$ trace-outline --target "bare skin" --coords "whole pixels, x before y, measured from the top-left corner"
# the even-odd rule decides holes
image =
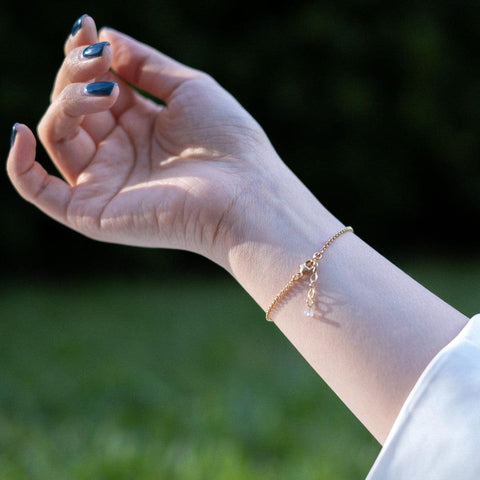
[[[86,16],[77,34],[68,38],[65,45],[65,60],[59,71],[52,92],[51,104],[38,126],[38,135],[62,177],[50,176],[35,159],[35,137],[28,127],[20,124],[7,163],[8,175],[20,195],[57,221],[95,240],[139,246],[186,249],[210,258],[231,273],[264,310],[302,262],[311,257],[331,235],[343,227],[283,163],[259,125],[235,99],[206,74],[186,66],[113,29],[102,29],[98,35],[93,18]],[[303,316],[306,285],[300,286],[273,314],[276,325],[379,441],[383,442],[410,390],[433,356],[458,334],[467,321],[464,315],[450,307],[387,261],[351,232],[338,239],[329,249],[320,264],[317,312],[313,319]],[[95,96],[85,92],[85,85],[100,81],[117,82],[108,95]],[[100,41],[109,42],[100,57],[86,59],[81,55],[85,47]],[[131,84],[165,102],[163,106],[135,92]]]

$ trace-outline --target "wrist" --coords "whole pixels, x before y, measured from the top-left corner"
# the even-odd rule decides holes
[[[290,170],[279,159],[273,175],[269,175],[254,189],[255,195],[244,195],[234,208],[239,212],[238,219],[229,230],[228,240],[225,245],[222,266],[230,272],[265,311],[275,296],[301,264],[312,256],[328,238],[344,226],[325,208]]]

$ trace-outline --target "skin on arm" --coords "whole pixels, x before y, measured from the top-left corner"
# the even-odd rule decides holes
[[[328,238],[343,227],[284,164],[255,120],[221,87],[206,74],[190,68],[115,30],[103,29],[98,38],[93,18],[84,16],[80,30],[65,42],[66,59],[56,78],[51,104],[39,125],[39,137],[63,178],[51,177],[35,159],[35,138],[27,126],[20,124],[6,165],[10,179],[21,195],[56,220],[96,240],[142,246],[177,248],[193,251],[211,259],[231,273],[265,311],[302,262],[310,258]],[[307,283],[300,284],[272,314],[277,326],[368,429],[382,443],[412,387],[433,356],[459,332],[468,319],[391,264],[351,232],[333,242],[319,264],[317,312],[313,318],[304,316]],[[91,95],[85,90],[89,83],[112,82],[109,94]],[[100,57],[84,58],[85,48],[100,41],[107,42]],[[133,91],[129,83],[161,99],[166,105],[159,105]]]

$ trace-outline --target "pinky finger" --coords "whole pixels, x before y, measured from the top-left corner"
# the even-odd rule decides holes
[[[66,182],[57,177],[48,174],[44,168],[35,160],[36,139],[30,129],[23,124],[15,124],[12,131],[11,143],[12,143],[7,162],[7,173],[12,183],[18,192],[24,199],[33,204],[43,212],[59,222],[67,225],[66,211],[71,199],[72,189]]]

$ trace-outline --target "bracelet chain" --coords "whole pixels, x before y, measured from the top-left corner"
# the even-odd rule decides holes
[[[318,279],[318,264],[325,252],[336,239],[347,232],[353,232],[353,227],[347,226],[328,239],[319,251],[314,253],[311,259],[300,265],[298,270],[291,278],[284,288],[279,292],[270,305],[267,310],[266,317],[267,321],[272,321],[271,314],[275,309],[279,303],[293,287],[298,282],[307,275],[310,274],[306,301],[307,309],[305,313],[308,316],[312,317],[315,303],[316,287]]]

